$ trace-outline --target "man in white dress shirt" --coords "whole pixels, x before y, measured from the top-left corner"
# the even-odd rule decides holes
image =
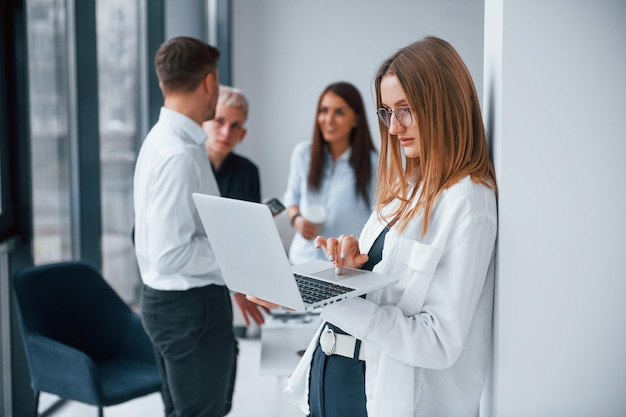
[[[217,63],[220,54],[216,48],[190,37],[176,37],[164,43],[156,53],[155,64],[164,100],[158,121],[147,135],[139,153],[134,174],[135,249],[143,284],[141,313],[144,326],[155,347],[163,376],[163,398],[166,417],[182,417],[223,416],[230,410],[236,370],[237,344],[233,331],[231,299],[192,200],[192,192],[219,195],[219,191],[204,149],[205,133],[201,127],[202,122],[214,117],[219,87]]]

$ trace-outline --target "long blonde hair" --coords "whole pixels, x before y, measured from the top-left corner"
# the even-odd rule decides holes
[[[471,75],[457,51],[447,41],[434,37],[428,37],[402,48],[385,61],[378,70],[374,82],[378,109],[382,106],[380,89],[381,79],[389,73],[397,77],[409,103],[414,120],[418,125],[420,136],[420,157],[404,159],[397,136],[389,134],[389,128],[379,121],[381,137],[381,149],[378,170],[378,187],[376,209],[381,218],[396,219],[401,232],[409,221],[423,211],[424,220],[421,232],[423,237],[427,230],[431,212],[437,198],[442,191],[469,175],[474,182],[482,184],[497,191],[494,168],[489,156],[489,150],[476,91]],[[381,209],[395,199],[401,202],[394,211],[383,216]],[[414,202],[420,187],[421,191]]]

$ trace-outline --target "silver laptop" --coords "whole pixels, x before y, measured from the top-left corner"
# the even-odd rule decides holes
[[[340,300],[364,294],[396,283],[397,279],[381,274],[357,269],[345,268],[342,275],[336,275],[334,263],[316,260],[292,266],[289,261],[270,210],[267,205],[226,198],[194,193],[193,198],[210,243],[226,284],[231,290],[250,295],[299,311],[309,311]]]

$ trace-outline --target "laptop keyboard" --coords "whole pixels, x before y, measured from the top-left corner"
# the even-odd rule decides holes
[[[323,281],[297,274],[294,274],[295,279],[301,293],[304,303],[313,303],[352,291],[355,289],[324,281]]]

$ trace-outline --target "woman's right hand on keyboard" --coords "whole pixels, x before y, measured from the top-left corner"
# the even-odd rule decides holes
[[[336,268],[336,273],[339,275],[343,273],[343,266],[355,268],[360,268],[368,261],[368,255],[360,252],[358,241],[355,235],[342,235],[337,238],[326,238],[319,236],[315,238],[315,246],[323,249],[329,260],[335,264]]]

